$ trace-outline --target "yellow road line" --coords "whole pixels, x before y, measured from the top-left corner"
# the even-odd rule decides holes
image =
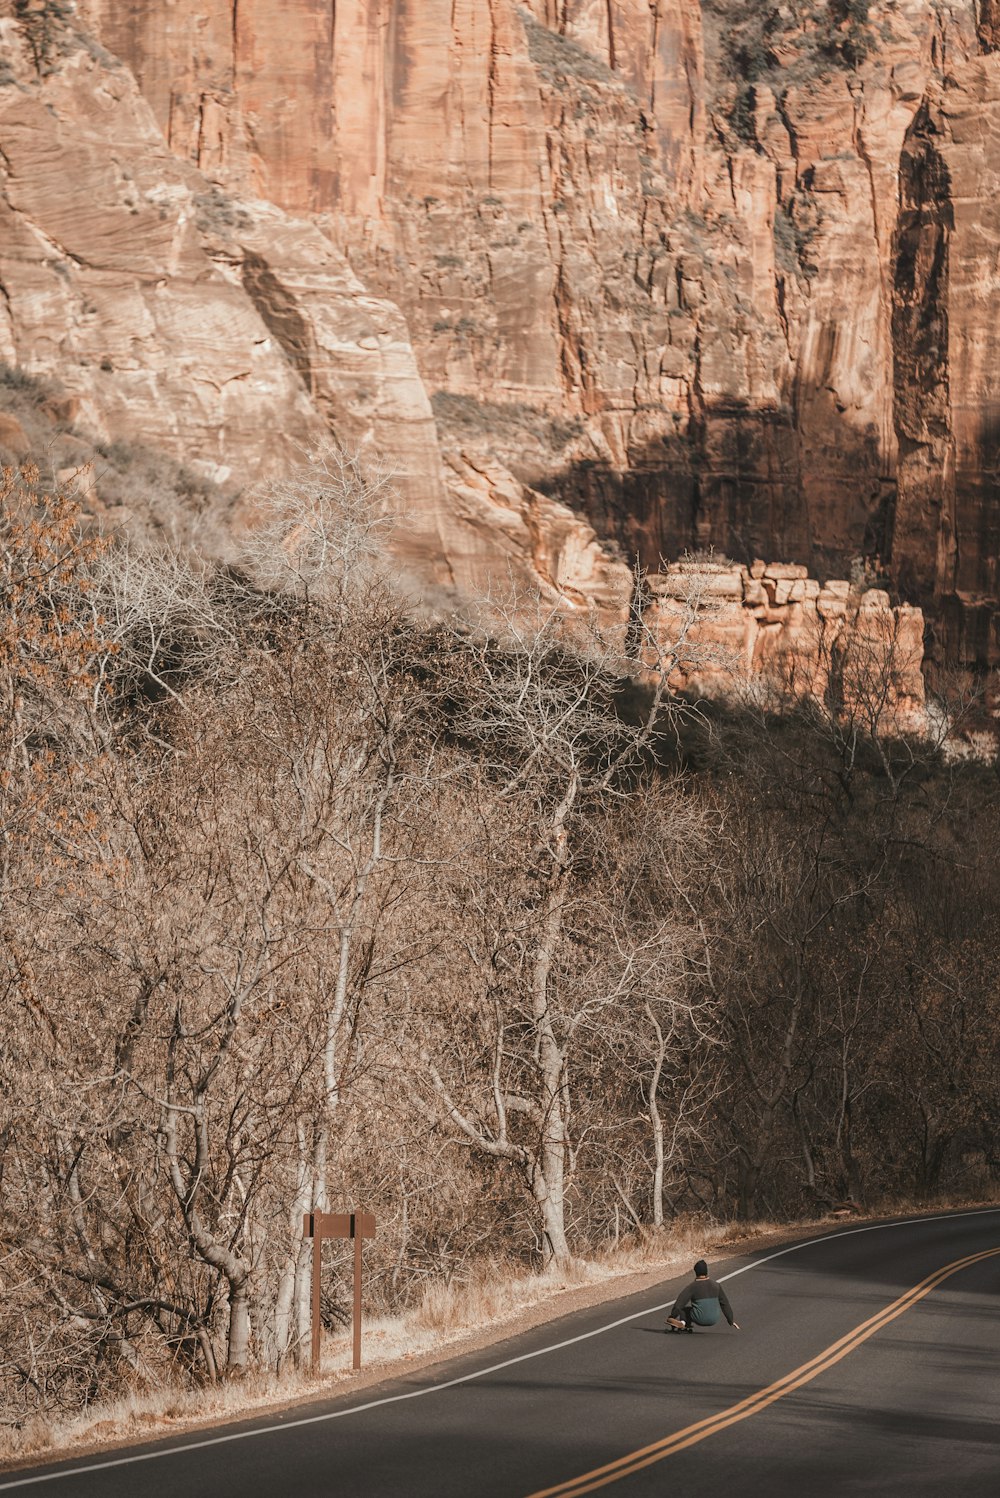
[[[734,1405],[605,1465],[557,1485],[531,1494],[528,1498],[579,1498],[657,1462],[747,1418],[806,1384],[854,1350],[883,1327],[902,1314],[950,1276],[971,1265],[1000,1254],[1000,1247],[967,1256],[940,1268],[868,1320],[855,1328],[808,1362]]]

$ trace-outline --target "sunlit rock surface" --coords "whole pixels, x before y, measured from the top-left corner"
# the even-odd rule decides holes
[[[8,82],[0,87],[0,145],[6,153],[0,355],[61,376],[94,429],[137,434],[241,480],[282,465],[324,428],[389,455],[403,495],[405,560],[436,587],[476,587],[498,569],[604,599],[618,558],[656,568],[691,546],[782,558],[820,575],[843,574],[854,557],[877,558],[904,593],[936,615],[935,650],[982,663],[996,659],[997,364],[992,347],[1000,306],[994,247],[998,158],[995,6],[968,0],[873,0],[868,8],[816,1],[772,7],[698,0],[281,0],[78,0],[72,22],[51,32],[0,0]],[[537,541],[543,510],[554,539]]]
[[[922,671],[924,622],[920,609],[907,605],[892,606],[887,590],[845,580],[816,581],[801,565],[756,561],[749,566],[692,558],[646,578],[648,601],[645,618],[655,645],[650,659],[684,642],[672,681],[677,687],[712,698],[740,696],[765,708],[793,697],[821,701],[837,715],[855,721],[863,732],[925,732],[925,691]]]

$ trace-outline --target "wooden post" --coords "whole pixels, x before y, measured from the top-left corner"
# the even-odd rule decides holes
[[[312,1306],[311,1368],[314,1375],[318,1374],[320,1369],[321,1305],[322,1234],[317,1230],[313,1235],[312,1276],[311,1294]],[[313,1233],[313,1222],[310,1217],[310,1233]]]
[[[320,1372],[322,1240],[331,1237],[353,1240],[353,1369],[358,1370],[361,1366],[362,1239],[375,1235],[375,1220],[372,1214],[360,1212],[350,1213],[316,1213],[304,1214],[303,1235],[313,1239],[312,1267],[312,1317],[311,1360],[313,1374]]]
[[[362,1281],[362,1233],[356,1230],[356,1215],[351,1213],[351,1234],[354,1245],[353,1288],[353,1368],[356,1372],[361,1366],[361,1322],[362,1308],[361,1303]]]

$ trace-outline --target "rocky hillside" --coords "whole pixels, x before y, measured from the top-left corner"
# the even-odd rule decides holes
[[[621,607],[623,555],[651,564],[709,544],[747,564],[760,555],[841,577],[853,558],[877,559],[904,600],[933,610],[937,656],[1000,664],[997,618],[1000,248],[1000,16],[990,0],[458,0],[155,0],[0,0],[0,359],[59,381],[79,402],[77,421],[104,438],[138,438],[211,478],[240,481],[288,467],[325,430],[390,456],[405,500],[401,550],[426,580],[478,587],[508,561],[564,596]]]

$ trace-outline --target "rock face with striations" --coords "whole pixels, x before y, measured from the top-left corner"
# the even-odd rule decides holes
[[[192,398],[164,369],[144,384],[137,371],[158,338],[169,363],[176,332],[150,333],[132,384],[94,361],[81,331],[70,348],[35,326],[10,335],[20,360],[88,368],[89,414],[110,429],[127,421],[174,445],[183,426],[195,457],[245,474],[282,456],[239,411],[256,394],[295,444],[321,425],[385,450],[400,471],[407,502],[410,561],[442,585],[479,586],[500,558],[569,596],[607,597],[617,552],[654,566],[690,546],[714,545],[736,557],[776,556],[830,576],[857,556],[878,557],[907,596],[936,612],[938,653],[995,662],[998,365],[991,352],[1000,304],[994,268],[998,25],[992,0],[764,0],[309,0],[77,0],[70,30],[92,39],[44,66],[7,109],[53,104],[70,138],[76,116],[112,139],[109,87],[135,128],[112,155],[124,169],[141,135],[140,193],[162,169],[174,223],[184,194],[203,205],[144,268],[123,268],[148,320],[153,285],[164,308],[186,278],[222,318],[260,363]],[[38,52],[48,0],[0,1],[8,38]],[[16,203],[49,236],[41,207]],[[83,272],[70,256],[69,285]]]
[[[394,302],[369,294],[346,259],[311,220],[297,219],[262,199],[228,195],[171,152],[130,70],[69,26],[55,23],[47,34],[0,15],[0,39],[7,68],[0,91],[0,360],[38,375],[56,377],[67,393],[76,423],[100,440],[132,441],[163,452],[211,480],[247,482],[288,472],[333,428],[350,445],[390,453],[409,518],[408,538],[415,553],[442,555],[443,490],[434,419],[403,316]]]
[[[647,579],[650,603],[644,616],[659,657],[682,639],[686,642],[672,680],[677,687],[709,697],[729,697],[737,687],[759,705],[809,696],[823,701],[857,722],[863,730],[926,731],[924,679],[922,674],[924,621],[920,609],[907,605],[893,606],[886,590],[840,580],[816,581],[802,565],[756,561],[749,566],[690,557]]]
[[[206,186],[170,154],[129,71],[90,53],[79,39],[60,29],[51,45],[59,54],[32,53],[33,32],[9,17],[0,19],[0,44],[5,65],[0,105],[0,359],[38,374],[55,375],[76,397],[77,419],[102,438],[134,436],[226,477],[237,460],[247,469],[284,461],[319,428],[299,381],[231,274],[207,254],[198,229]],[[274,428],[266,431],[259,419],[265,406],[274,411]]]
[[[908,595],[938,607],[945,632],[959,658],[1000,664],[997,605],[1000,584],[1000,278],[1000,51],[968,59],[929,93],[904,149],[897,280],[896,341],[896,411],[901,447],[893,555],[896,572]]]

